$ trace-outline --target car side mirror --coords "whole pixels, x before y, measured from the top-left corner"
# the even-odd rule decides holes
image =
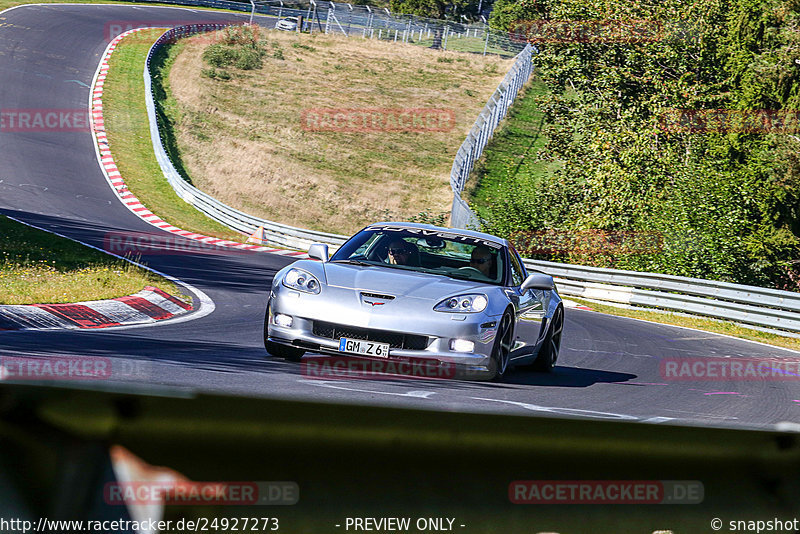
[[[541,273],[535,273],[529,275],[524,281],[521,286],[521,290],[525,291],[529,289],[546,290],[553,290],[555,287],[553,277],[549,275]]]
[[[329,252],[328,245],[315,243],[311,245],[308,250],[308,254],[310,258],[319,260],[325,262],[329,261]]]

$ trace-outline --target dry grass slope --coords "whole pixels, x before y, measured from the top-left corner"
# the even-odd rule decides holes
[[[288,32],[262,31],[261,38],[268,50],[261,69],[247,71],[228,69],[233,78],[227,81],[205,77],[202,55],[210,40],[202,35],[189,40],[172,65],[169,76],[169,93],[176,106],[168,106],[185,167],[195,185],[224,202],[257,216],[297,226],[347,234],[374,220],[411,218],[420,212],[447,213],[452,199],[448,183],[453,157],[480,110],[508,70],[511,60],[452,52],[435,51],[413,46],[328,35],[299,35]],[[316,108],[437,108],[455,111],[456,126],[447,132],[313,132],[302,129],[301,111]]]

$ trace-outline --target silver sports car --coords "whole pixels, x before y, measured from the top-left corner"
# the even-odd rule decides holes
[[[298,261],[280,270],[274,277],[266,311],[264,335],[266,350],[275,356],[298,362],[307,351],[389,363],[416,362],[456,369],[458,378],[501,379],[511,366],[526,365],[541,371],[551,371],[558,357],[564,320],[563,306],[551,276],[539,272],[529,274],[509,241],[484,233],[419,224],[391,222],[371,224],[353,236],[329,259],[327,245],[313,244],[307,252],[312,259]],[[518,335],[524,329],[525,339]]]

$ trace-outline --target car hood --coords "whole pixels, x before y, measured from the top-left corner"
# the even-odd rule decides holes
[[[456,280],[438,275],[406,271],[388,267],[325,263],[324,267],[327,284],[332,286],[387,295],[417,298],[427,300],[439,300],[458,293],[475,292],[486,292],[489,288],[483,284],[477,284],[473,282]]]

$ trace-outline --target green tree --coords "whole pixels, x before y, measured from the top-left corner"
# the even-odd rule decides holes
[[[489,18],[488,22],[491,27],[498,30],[507,31],[516,23],[545,18],[548,10],[546,0],[496,0]]]
[[[391,0],[390,5],[391,12],[401,13],[433,18],[444,19],[448,13],[455,15],[468,14],[477,12],[477,0],[456,0],[452,1],[434,0]]]
[[[655,38],[629,41],[598,36],[594,41],[540,43],[536,73],[552,91],[539,102],[546,119],[548,143],[536,156],[541,161],[560,162],[549,178],[532,181],[523,176],[505,176],[501,194],[486,206],[487,229],[508,236],[521,231],[582,230],[658,232],[663,236],[663,250],[649,254],[588,254],[577,249],[544,258],[796,289],[800,281],[800,155],[800,2],[796,0],[699,0],[690,4],[677,0],[630,2],[619,0],[566,0],[549,4],[497,0],[493,21],[498,28],[531,15],[530,6],[545,7],[541,18],[557,21],[601,21],[622,29],[649,25]],[[697,131],[667,120],[671,111],[713,112],[717,110],[789,110],[788,121],[757,131],[725,129],[723,123]]]

